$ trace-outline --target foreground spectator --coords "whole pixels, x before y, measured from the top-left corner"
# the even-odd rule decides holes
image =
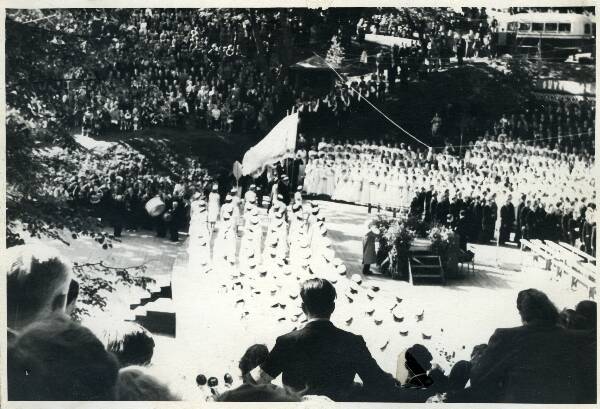
[[[302,308],[308,320],[305,327],[282,336],[278,338],[265,363],[252,372],[253,378],[260,383],[266,383],[282,374],[284,385],[304,394],[324,395],[336,401],[349,400],[351,393],[355,389],[354,380],[357,373],[363,382],[365,389],[369,391],[381,391],[395,387],[395,378],[381,369],[368,350],[363,338],[335,327],[329,319],[335,308],[336,290],[328,280],[316,278],[305,281],[301,288]]]
[[[267,347],[262,344],[255,344],[248,348],[240,360],[239,364],[239,368],[241,372],[243,382],[248,384],[248,382],[252,383],[251,371],[266,361],[269,352]]]
[[[573,403],[578,401],[580,382],[575,352],[577,339],[567,330],[558,326],[559,313],[554,305],[543,292],[533,289],[520,291],[517,298],[517,306],[523,325],[515,328],[497,329],[490,339],[487,347],[480,358],[473,365],[470,372],[473,389],[483,391],[482,395],[494,402],[511,403]]]
[[[40,245],[24,245],[10,248],[6,252],[7,272],[7,320],[9,340],[13,338],[22,328],[55,312],[64,312],[67,304],[67,300],[72,274],[70,262],[61,256],[59,252],[51,248]]]
[[[104,347],[91,331],[61,314],[32,324],[23,330],[21,334],[9,345],[7,353],[8,395],[9,400],[45,401],[50,400],[72,401],[101,400],[113,400],[115,396],[115,388],[118,372],[118,365],[116,360]]]
[[[244,384],[237,388],[226,392],[215,399],[220,402],[299,402],[303,399],[299,395],[288,389],[275,386],[271,384],[258,385]]]
[[[105,328],[99,333],[99,337],[105,345],[107,350],[113,353],[117,358],[121,367],[133,365],[150,365],[153,356],[155,344],[152,334],[139,324],[131,322],[123,322],[118,325],[114,325],[109,328]]]
[[[116,392],[117,400],[122,401],[173,401],[180,399],[171,392],[167,386],[156,378],[148,373],[147,367],[131,366],[123,368],[119,371]]]

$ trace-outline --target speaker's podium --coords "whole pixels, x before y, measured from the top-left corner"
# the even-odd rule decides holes
[[[430,241],[426,239],[415,239],[409,250],[408,266],[409,280],[410,285],[414,285],[416,281],[437,281],[446,284],[446,276],[440,256],[435,254],[432,250]]]

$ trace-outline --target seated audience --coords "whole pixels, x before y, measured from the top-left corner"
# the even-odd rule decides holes
[[[117,325],[113,325],[98,332],[99,337],[105,345],[107,350],[113,353],[117,358],[121,367],[126,367],[132,365],[150,365],[153,356],[155,344],[152,334],[139,324],[132,322],[122,322]]]
[[[302,397],[288,388],[283,388],[270,384],[255,385],[246,383],[234,389],[228,391],[220,395],[216,399],[216,401],[221,402],[298,402],[302,401]]]
[[[169,390],[168,386],[163,383],[155,377],[149,374],[147,367],[129,366],[119,370],[116,391],[117,400],[122,401],[171,401],[180,400]]]
[[[301,289],[302,308],[308,320],[306,327],[279,337],[265,362],[251,373],[254,379],[259,383],[268,383],[282,373],[283,384],[302,394],[313,394],[324,395],[336,401],[349,400],[350,394],[354,389],[354,378],[358,374],[362,381],[365,389],[369,391],[383,391],[395,387],[396,382],[392,376],[381,369],[370,353],[362,337],[336,328],[329,319],[335,308],[336,290],[328,280],[316,278],[305,281]]]
[[[490,401],[506,403],[573,403],[577,401],[580,385],[577,366],[573,364],[576,360],[574,344],[576,340],[572,334],[558,326],[559,314],[555,306],[544,293],[534,289],[520,291],[517,298],[517,308],[524,325],[513,328],[497,329],[490,339],[487,348],[471,369],[472,387],[484,391]]]
[[[241,372],[243,383],[253,383],[251,377],[250,372],[260,365],[266,361],[269,352],[267,347],[262,344],[255,344],[248,348],[240,360],[239,364],[239,368]]]
[[[38,321],[25,328],[9,346],[7,351],[8,399],[32,401],[60,400],[61,401],[114,400],[118,369],[117,361],[104,347],[91,331],[63,315],[56,315],[49,318]]]

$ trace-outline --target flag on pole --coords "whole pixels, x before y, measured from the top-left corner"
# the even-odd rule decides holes
[[[286,157],[293,154],[296,145],[298,118],[298,111],[285,117],[257,144],[248,150],[243,157],[242,166],[243,175],[262,173],[265,166],[277,162]]]

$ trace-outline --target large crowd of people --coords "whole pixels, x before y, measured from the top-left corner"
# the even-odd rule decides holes
[[[120,238],[123,230],[134,231],[139,229],[154,230],[158,237],[168,237],[173,241],[179,240],[179,231],[185,228],[189,220],[190,197],[196,192],[203,192],[210,187],[208,173],[197,161],[189,160],[179,163],[175,157],[163,157],[167,162],[169,171],[159,169],[144,155],[125,145],[115,145],[105,151],[91,151],[87,152],[66,149],[57,154],[77,164],[78,172],[74,174],[70,169],[62,167],[50,170],[46,184],[41,188],[57,202],[98,219],[102,227],[113,227],[112,237]],[[147,203],[152,200],[162,203],[160,214],[154,214],[148,211]]]
[[[323,214],[306,196],[322,197],[382,209],[400,210],[430,224],[444,224],[459,234],[461,250],[470,242],[503,244],[533,238],[564,241],[596,256],[594,149],[595,105],[590,101],[557,99],[521,112],[510,112],[485,127],[482,138],[458,146],[422,148],[409,144],[367,139],[356,141],[326,140],[300,145],[294,159],[258,180],[232,188],[228,183],[217,184],[200,162],[162,155],[166,170],[126,145],[116,145],[101,153],[55,147],[64,164],[50,169],[41,190],[60,204],[95,217],[119,239],[124,229],[154,229],[157,236],[179,241],[179,232],[189,226],[189,265],[219,281],[235,277],[232,291],[248,291],[263,276],[288,289],[301,282],[299,294],[284,294],[301,300],[301,311],[293,311],[297,328],[276,338],[270,351],[264,344],[251,345],[239,361],[239,374],[224,374],[225,390],[218,388],[220,379],[199,374],[195,382],[211,401],[299,401],[304,400],[412,402],[596,403],[596,302],[586,300],[560,312],[546,294],[536,289],[520,290],[515,303],[522,326],[496,329],[486,344],[474,346],[471,359],[455,362],[447,374],[434,361],[432,353],[422,344],[407,345],[394,375],[384,371],[369,351],[389,345],[367,345],[366,336],[339,329],[329,319],[338,306],[353,311],[346,324],[365,316],[364,305],[374,298],[379,286],[365,287],[359,274],[346,277],[345,261],[335,256]],[[31,21],[54,36],[51,43],[58,47],[76,37],[87,60],[64,77],[59,65],[48,65],[55,78],[31,87],[30,112],[54,110],[66,126],[81,128],[83,135],[161,127],[194,127],[228,133],[266,131],[291,108],[300,112],[301,127],[334,122],[341,130],[352,115],[366,108],[363,99],[381,103],[399,80],[422,73],[424,64],[443,67],[452,58],[496,56],[495,22],[489,22],[484,9],[415,9],[383,10],[355,21],[349,18],[336,34],[344,45],[350,43],[346,26],[355,27],[358,41],[366,34],[382,34],[411,39],[412,44],[393,48],[389,56],[381,52],[375,56],[376,73],[345,83],[339,82],[324,96],[313,96],[291,86],[283,50],[320,42],[318,32],[329,23],[327,12],[312,13],[309,19],[292,11],[173,9],[64,9],[51,16],[27,9],[8,16],[15,23],[25,26]],[[156,345],[152,333],[136,323],[102,321],[88,327],[69,318],[78,301],[79,287],[70,262],[53,249],[38,245],[19,245],[7,250],[7,387],[9,400],[178,400],[181,396],[151,370]],[[436,114],[431,123],[433,141],[444,135],[443,118]],[[24,84],[7,82],[12,98],[22,93]],[[382,324],[374,310],[366,313],[372,326]],[[281,43],[281,30],[289,32],[290,43]],[[251,302],[274,303],[258,296]],[[271,384],[279,376],[284,388]],[[44,91],[51,97],[36,98]],[[267,307],[286,308],[279,303]]]
[[[132,131],[152,127],[185,127],[189,124],[196,128],[232,132],[265,131],[295,105],[310,104],[313,96],[298,93],[289,83],[289,75],[281,52],[277,52],[282,28],[281,11],[250,11],[239,9],[128,9],[60,10],[48,17],[30,10],[11,13],[10,18],[16,25],[36,20],[36,25],[54,35],[53,46],[64,45],[67,39],[80,38],[83,60],[68,73],[60,72],[60,66],[52,74],[53,78],[38,91],[47,93],[52,101],[61,104],[56,109],[64,123],[88,133],[97,134],[111,130]],[[289,47],[296,45],[300,48],[319,43],[323,35],[327,13],[310,14],[288,11],[285,18],[289,33]]]
[[[359,38],[364,38],[365,34],[377,34],[398,37],[411,41],[403,43],[397,50],[400,55],[394,55],[398,61],[403,59],[418,60],[422,62],[427,59],[432,68],[441,67],[449,63],[450,58],[455,57],[460,64],[466,59],[470,59],[474,57],[495,57],[497,53],[497,21],[489,19],[484,8],[464,8],[460,12],[453,9],[431,8],[407,8],[403,9],[383,10],[379,13],[360,19],[357,24],[357,34]]]
[[[269,352],[264,345],[251,345],[240,360],[238,376],[224,375],[226,389],[218,390],[219,379],[198,374],[197,387],[210,389],[211,399],[219,401],[298,401],[322,396],[324,400],[345,401],[429,402],[592,403],[596,398],[596,304],[592,301],[582,301],[573,308],[559,311],[543,292],[533,289],[519,291],[516,304],[523,326],[497,329],[486,344],[475,346],[470,361],[457,361],[447,375],[434,363],[431,352],[421,344],[411,345],[399,360],[396,376],[383,371],[372,357],[362,336],[337,328],[329,319],[336,307],[337,292],[341,285],[315,276],[305,280],[301,287],[302,310],[306,318],[304,326],[280,337]],[[149,370],[155,345],[152,334],[136,324],[128,323],[119,327],[89,329],[71,320],[64,314],[77,298],[68,296],[73,278],[70,263],[54,250],[39,246],[20,246],[10,249],[7,272],[8,366],[8,398],[12,400],[176,400],[180,397],[162,380]],[[270,384],[280,375],[286,390]],[[197,201],[197,215],[206,212],[203,202]],[[357,374],[363,383],[354,382]]]
[[[307,195],[324,196],[336,200],[381,208],[405,209],[429,222],[447,224],[459,229],[465,241],[487,243],[493,239],[497,229],[499,242],[503,245],[514,232],[513,240],[538,238],[565,241],[595,255],[595,205],[593,139],[593,127],[584,132],[555,136],[554,132],[562,132],[562,124],[576,122],[578,131],[583,124],[594,124],[594,108],[587,102],[559,102],[547,105],[546,112],[533,112],[529,121],[524,114],[504,115],[490,128],[490,132],[475,142],[463,147],[446,146],[443,150],[415,148],[405,144],[361,141],[355,143],[323,140],[297,152],[301,165],[301,182]],[[537,131],[524,131],[529,123],[539,124],[539,130],[548,129],[548,138],[542,138]],[[464,151],[464,156],[457,155],[459,150]]]

